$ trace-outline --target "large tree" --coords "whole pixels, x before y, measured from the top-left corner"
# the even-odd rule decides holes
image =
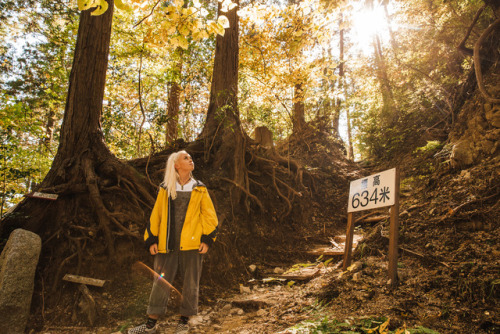
[[[39,192],[57,194],[57,201],[27,197],[18,206],[14,212],[3,220],[1,226],[1,234],[5,239],[13,228],[21,227],[38,233],[47,247],[60,250],[56,257],[42,255],[42,261],[47,260],[44,267],[52,269],[59,263],[57,275],[49,275],[55,289],[63,265],[77,256],[79,272],[83,265],[91,263],[94,258],[85,252],[85,246],[100,244],[106,246],[95,248],[91,255],[107,255],[112,262],[116,259],[115,242],[119,237],[127,237],[138,238],[140,234],[132,232],[135,225],[144,225],[144,210],[152,206],[154,199],[151,195],[154,191],[146,179],[128,164],[117,159],[106,146],[100,123],[107,69],[113,11],[113,1],[109,0],[109,9],[102,15],[96,16],[91,15],[92,10],[81,11],[77,40],[69,82],[69,87],[60,138],[60,144],[50,170],[38,189]]]
[[[238,77],[239,55],[239,27],[237,11],[237,6],[225,13],[229,21],[229,26],[226,30],[224,36],[217,36],[213,74],[212,78],[210,98],[205,125],[200,137],[205,143],[204,147],[206,158],[215,147],[215,158],[214,163],[216,167],[226,166],[230,171],[232,180],[238,188],[248,192],[248,179],[245,162],[245,154],[247,137],[241,126],[238,108]],[[219,15],[223,5],[219,4]],[[239,5],[239,1],[234,2]]]

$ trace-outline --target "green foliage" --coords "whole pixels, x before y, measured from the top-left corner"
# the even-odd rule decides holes
[[[8,208],[21,200],[23,195],[30,191],[32,184],[41,182],[50,165],[51,159],[46,156],[47,151],[39,143],[36,136],[43,132],[40,122],[35,118],[31,118],[31,111],[24,108],[20,102],[14,102],[10,96],[3,95],[0,97],[1,101],[0,116],[0,182],[1,214],[3,215]]]
[[[456,94],[472,67],[472,59],[459,54],[456,50],[475,13],[483,4],[481,0],[452,2],[411,0],[406,2],[373,2],[390,4],[391,34],[387,26],[388,19],[379,8],[368,8],[360,1],[343,2],[304,0],[297,3],[270,1],[246,3],[240,9],[240,54],[238,104],[242,125],[249,134],[258,126],[268,126],[277,140],[287,138],[292,132],[293,104],[300,102],[305,105],[305,119],[322,131],[332,132],[332,123],[338,112],[349,110],[358,156],[369,159],[390,159],[402,153],[433,154],[441,147],[451,123]],[[215,3],[196,1],[160,1],[149,18],[153,4],[140,0],[114,1],[119,10],[115,10],[105,99],[102,114],[102,127],[108,147],[119,157],[125,159],[140,157],[166,146],[167,102],[172,82],[181,86],[178,135],[188,141],[195,139],[202,129],[208,104],[216,34],[222,34],[227,24],[224,18],[217,19]],[[2,196],[10,205],[35,182],[42,178],[57,148],[78,25],[78,9],[62,1],[5,1],[0,1],[0,73],[2,125],[2,171],[6,186]],[[378,18],[384,24],[369,22],[366,38],[361,40],[356,33],[361,18]],[[339,29],[344,29],[344,53],[345,77],[340,79]],[[490,10],[485,10],[474,29],[480,33],[494,17]],[[77,4],[103,11],[105,0],[93,1],[81,0]],[[304,98],[298,101],[293,89],[298,83],[304,86]],[[376,36],[380,43],[376,54],[373,43]],[[422,174],[436,166],[421,166]],[[471,35],[468,46],[476,42]],[[222,4],[229,9],[230,1]]]
[[[429,152],[434,152],[439,149],[441,149],[444,145],[444,144],[437,140],[432,140],[434,141],[427,141],[427,143],[425,146],[419,147],[415,150],[416,153],[420,152],[424,153]]]
[[[370,317],[340,321],[335,319],[330,319],[326,314],[315,319],[304,321],[297,325],[287,329],[286,333],[301,334],[320,334],[324,333],[335,334],[416,334],[439,334],[438,332],[421,326],[414,328],[406,328],[406,326],[398,328],[392,329],[389,328],[390,322],[389,318],[383,317]]]

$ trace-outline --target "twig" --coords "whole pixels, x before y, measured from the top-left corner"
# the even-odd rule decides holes
[[[476,13],[471,24],[468,29],[464,38],[461,42],[458,47],[459,50],[462,51],[468,55],[473,55],[473,50],[466,47],[466,42],[470,35],[474,27],[478,20],[480,15],[486,7],[488,5],[484,4]]]
[[[414,251],[409,250],[400,246],[399,249],[400,249],[411,254],[418,256],[422,258],[425,258],[430,260],[441,264],[447,267],[447,268],[451,268],[450,267],[447,263],[436,260],[434,257],[428,256],[423,255]]]
[[[59,279],[61,271],[63,267],[66,263],[67,262],[79,254],[76,252],[71,255],[65,258],[61,263],[58,268],[56,272],[55,279],[52,288],[52,293],[53,295],[56,291],[57,286],[59,282]]]
[[[470,204],[471,204],[488,200],[500,194],[500,191],[499,191],[494,194],[486,197],[480,198],[473,200],[471,200],[461,204],[453,209],[450,210],[452,211],[440,219],[442,220],[438,221],[440,222],[444,221],[446,219],[453,217],[458,211],[462,209],[466,206]]]
[[[362,220],[360,220],[360,222],[367,223],[374,223],[379,222],[386,219],[390,218],[390,216],[386,216],[388,215],[384,216],[377,216],[369,218],[366,218]]]
[[[414,205],[406,209],[408,211],[412,210],[426,206],[430,204],[430,202],[427,202],[422,204],[416,205]]]
[[[366,214],[358,218],[353,222],[356,223],[357,223],[362,220],[366,218],[374,215],[378,213],[376,212],[372,212],[367,214]]]
[[[133,28],[135,28],[139,25],[145,20],[152,15],[156,7],[161,1],[162,0],[158,0],[152,8],[150,13],[139,21],[138,23],[133,26]]]

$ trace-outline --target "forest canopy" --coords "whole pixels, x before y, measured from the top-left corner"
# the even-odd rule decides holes
[[[265,126],[271,130],[275,141],[283,141],[293,133],[297,112],[302,111],[303,121],[336,137],[356,160],[391,158],[410,147],[425,146],[428,140],[444,145],[456,115],[455,105],[460,85],[466,81],[473,66],[472,46],[494,17],[493,10],[482,1],[386,1],[261,0],[240,2],[237,8],[239,19],[239,49],[238,107],[242,128],[250,135],[257,127]],[[108,147],[119,159],[134,159],[160,151],[176,140],[193,141],[201,134],[208,107],[216,36],[229,28],[226,16],[217,15],[217,1],[115,1],[108,68],[102,111],[102,130]],[[57,151],[76,39],[79,11],[91,5],[96,8],[92,15],[106,11],[106,1],[17,1],[1,0],[0,5],[0,89],[1,173],[2,215],[43,180]],[[229,1],[219,1],[223,14],[237,5]]]

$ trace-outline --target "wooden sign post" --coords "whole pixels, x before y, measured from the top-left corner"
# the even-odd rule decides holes
[[[351,263],[354,228],[353,212],[368,210],[383,207],[390,206],[389,252],[388,276],[394,286],[397,282],[397,271],[399,220],[399,191],[400,185],[399,172],[397,168],[393,168],[364,178],[353,181],[350,184],[348,208],[346,239],[343,263],[343,271],[347,270]]]

